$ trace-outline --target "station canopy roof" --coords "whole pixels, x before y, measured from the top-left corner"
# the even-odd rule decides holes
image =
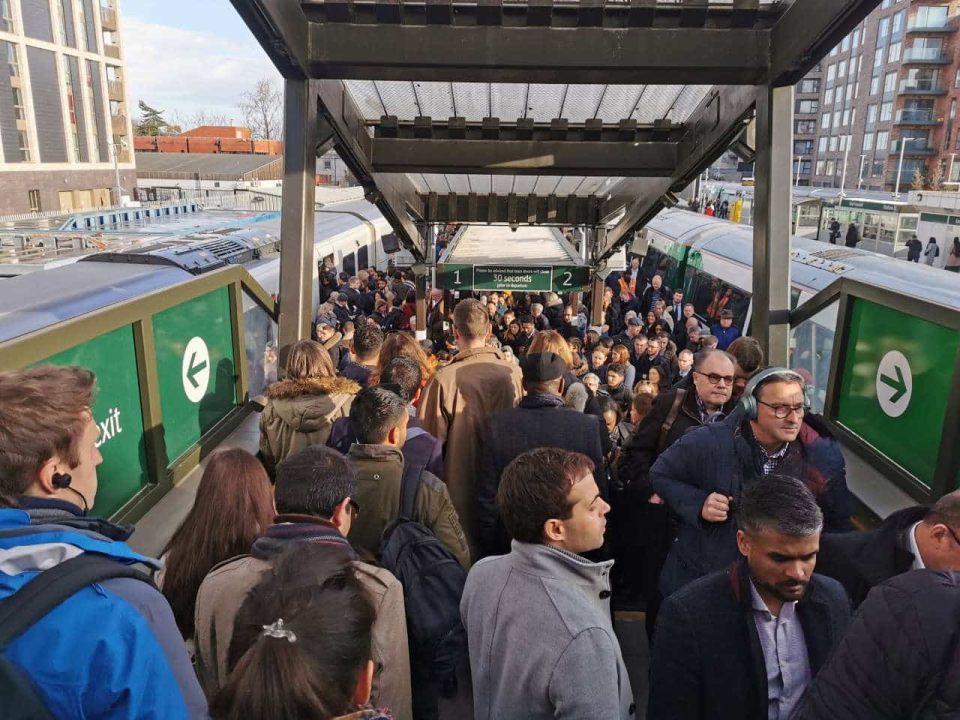
[[[310,81],[307,91],[317,99],[318,150],[334,147],[415,255],[425,256],[424,223],[441,222],[583,225],[599,229],[592,259],[608,256],[728,148],[740,141],[753,114],[759,87],[783,87],[796,83],[878,4],[878,0],[496,0],[230,0],[285,78]]]

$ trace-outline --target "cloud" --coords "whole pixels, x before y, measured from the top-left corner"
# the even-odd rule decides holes
[[[139,100],[164,111],[169,120],[174,112],[188,116],[200,111],[222,114],[238,123],[243,121],[237,106],[242,92],[252,88],[258,79],[270,78],[281,84],[280,75],[251,35],[249,42],[240,42],[208,33],[188,30],[126,17],[122,29],[127,79],[128,100],[134,114]]]

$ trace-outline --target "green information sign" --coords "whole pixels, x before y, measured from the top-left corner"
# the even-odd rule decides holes
[[[437,287],[454,290],[517,291],[544,292],[553,291],[561,293],[581,290],[590,284],[590,268],[586,266],[541,266],[442,264],[437,266]]]
[[[539,292],[550,291],[552,287],[552,267],[522,267],[501,265],[481,266],[474,266],[474,289],[492,291],[509,290]]]
[[[862,438],[913,475],[928,488],[932,486],[953,376],[954,361],[960,344],[960,333],[952,329],[858,298],[853,303],[836,418],[838,422]]]
[[[100,429],[98,445],[104,461],[98,468],[98,488],[94,507],[98,516],[108,517],[113,514],[136,494],[148,481],[142,410],[132,327],[125,326],[46,359],[40,364],[77,365],[93,371],[97,377],[97,387],[93,415]]]
[[[176,460],[236,406],[236,367],[233,349],[233,338],[228,288],[222,288],[154,315],[153,322],[167,456],[171,462]]]

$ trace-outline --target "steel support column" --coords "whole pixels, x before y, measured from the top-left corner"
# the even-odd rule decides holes
[[[756,122],[757,132],[753,228],[754,232],[753,263],[753,304],[751,334],[758,339],[770,365],[786,367],[788,360],[790,292],[790,244],[794,91],[792,87],[776,88],[761,86],[757,89]]]
[[[418,341],[427,339],[427,287],[428,275],[425,267],[424,272],[420,274],[415,275],[415,300],[416,304],[415,315],[416,319],[415,324],[415,336]]]
[[[282,191],[281,248],[279,290],[279,345],[284,358],[289,347],[296,342],[309,336],[312,307],[313,289],[312,283],[314,255],[316,146],[318,138],[316,81],[287,79],[285,83],[284,150],[284,171]]]

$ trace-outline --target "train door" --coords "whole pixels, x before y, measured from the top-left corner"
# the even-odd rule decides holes
[[[365,245],[358,249],[357,254],[357,264],[360,269],[367,269],[369,266],[369,255],[368,246]]]
[[[356,259],[354,253],[343,256],[342,265],[343,272],[350,276],[356,275]]]

